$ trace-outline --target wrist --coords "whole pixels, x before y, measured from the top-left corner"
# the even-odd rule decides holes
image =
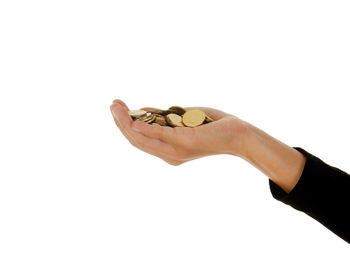
[[[247,122],[244,122],[245,128],[245,129],[242,140],[243,140],[242,145],[240,151],[240,157],[250,162],[254,155],[253,153],[256,151],[258,142],[259,129],[257,128],[253,125]]]
[[[250,137],[252,134],[252,129],[250,124],[240,119],[239,118],[239,123],[238,125],[236,121],[233,126],[234,126],[231,130],[230,144],[229,149],[229,154],[233,155],[238,156],[244,159],[248,156],[249,143]]]
[[[247,161],[258,169],[288,193],[297,183],[302,173],[306,159],[303,154],[273,137],[256,127],[246,122],[245,121],[246,130],[244,133],[243,144],[239,156]]]

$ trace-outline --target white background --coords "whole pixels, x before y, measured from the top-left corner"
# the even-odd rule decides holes
[[[231,113],[255,125],[288,145],[301,147],[333,166],[350,173],[349,135],[350,35],[350,10],[348,1],[165,1],[62,1],[28,1],[2,0],[0,7],[0,253],[153,253],[348,253],[349,245],[313,219],[274,199],[270,192],[266,176],[242,159],[227,155],[208,156],[175,167],[132,146],[115,125],[109,107],[113,99],[123,99],[132,110],[148,106],[164,108],[174,105],[212,107]]]

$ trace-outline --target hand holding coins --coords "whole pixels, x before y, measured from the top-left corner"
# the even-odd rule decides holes
[[[136,110],[130,110],[126,104],[120,100],[115,100],[111,106],[111,111],[115,121],[120,130],[132,145],[143,151],[160,158],[172,165],[179,165],[187,161],[210,155],[219,154],[233,154],[238,155],[245,151],[245,143],[246,123],[233,115],[217,109],[208,107],[188,107],[184,108],[177,106],[173,106],[165,110],[150,107],[146,107]],[[199,126],[205,126],[205,128],[193,128]]]
[[[166,126],[175,127],[194,127],[209,123],[215,121],[210,117],[206,113],[199,109],[191,109],[187,110],[179,106],[172,106],[165,110],[158,109],[144,110],[129,110],[128,112],[130,116],[131,116],[133,120],[138,120],[154,125]]]

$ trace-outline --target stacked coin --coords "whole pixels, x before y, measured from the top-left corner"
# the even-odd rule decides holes
[[[166,110],[157,109],[147,110],[149,111],[141,110],[130,110],[129,113],[133,120],[139,120],[145,122],[149,124],[164,126],[177,127],[194,127],[202,125],[208,123],[215,121],[207,115],[202,110],[198,109],[194,109],[186,110],[179,106],[173,106]]]

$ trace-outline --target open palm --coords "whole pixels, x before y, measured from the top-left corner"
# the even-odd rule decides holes
[[[130,143],[141,150],[160,158],[172,165],[179,165],[187,161],[206,156],[217,154],[228,154],[239,155],[242,143],[241,137],[245,129],[244,121],[232,115],[216,109],[205,107],[185,107],[186,110],[195,108],[200,109],[215,121],[203,125],[192,128],[188,127],[175,127],[151,125],[140,121],[133,121],[128,113],[129,109],[123,101],[116,99],[110,107],[112,113],[116,124]],[[143,110],[149,110],[155,108],[144,107]]]

